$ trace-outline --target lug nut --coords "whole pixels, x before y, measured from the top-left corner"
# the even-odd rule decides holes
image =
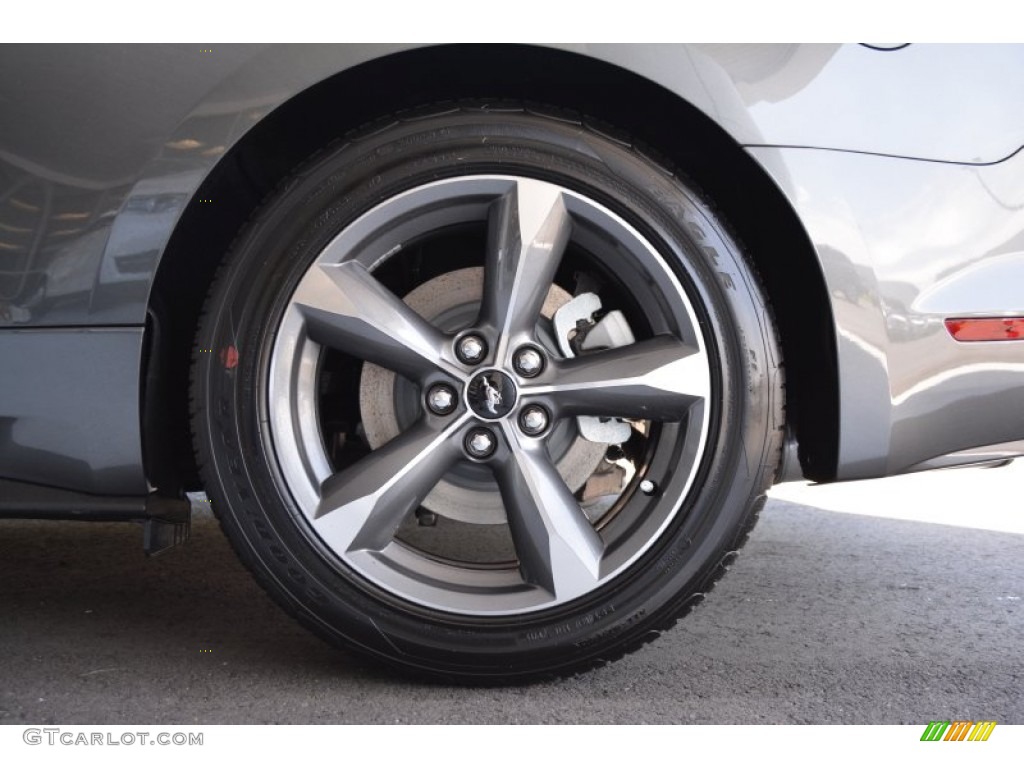
[[[530,378],[537,376],[542,370],[544,366],[544,359],[540,351],[533,347],[524,347],[516,352],[513,362],[516,371],[523,377]]]
[[[547,429],[549,422],[549,417],[546,411],[543,407],[536,405],[530,405],[523,409],[519,416],[519,423],[520,427],[525,434],[532,436],[536,436],[542,433]]]
[[[456,393],[454,389],[446,384],[434,384],[428,391],[426,398],[426,402],[429,410],[438,415],[446,415],[451,413],[456,407]]]
[[[484,459],[493,454],[497,444],[495,436],[491,431],[485,428],[474,428],[467,433],[464,443],[465,450],[472,457],[478,459]]]
[[[483,360],[487,352],[487,346],[484,340],[479,336],[472,334],[468,334],[460,339],[456,345],[456,354],[459,360],[465,364],[470,365],[475,365]]]

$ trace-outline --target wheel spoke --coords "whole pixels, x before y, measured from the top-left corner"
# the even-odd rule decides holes
[[[553,280],[571,231],[571,220],[558,188],[540,181],[520,179],[512,190],[493,205],[490,218],[481,324],[495,328],[500,336],[495,360],[502,365],[509,340],[533,329]]]
[[[674,421],[681,420],[695,402],[709,396],[710,380],[706,353],[669,336],[660,336],[623,347],[588,354],[569,360],[559,361],[553,365],[552,384],[522,387],[522,395],[551,394],[561,415],[582,415]]]
[[[423,421],[348,468],[327,478],[321,485],[319,504],[314,517],[316,530],[336,551],[345,552],[367,549],[380,551],[390,543],[396,530],[408,514],[417,508],[442,476],[462,454],[455,434],[468,417],[464,416],[440,431]]]
[[[550,460],[543,442],[521,438],[513,427],[504,423],[503,428],[512,450],[507,458],[496,464],[495,472],[524,579],[548,590],[560,600],[572,599],[593,589],[599,581],[603,543]]]
[[[447,346],[447,338],[382,285],[358,261],[339,264],[313,266],[296,290],[294,301],[304,317],[308,336],[320,344],[341,350],[359,358],[379,365],[415,380],[437,369],[448,370],[442,358]]]

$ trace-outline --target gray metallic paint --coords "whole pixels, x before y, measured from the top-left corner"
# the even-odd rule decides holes
[[[0,332],[0,465],[3,477],[101,494],[144,495],[148,489],[140,468],[141,445],[138,384],[143,338],[143,328],[69,329],[28,329]]]
[[[0,201],[27,197],[36,211],[21,211],[13,232],[0,230],[2,241],[14,246],[20,262],[17,282],[5,273],[0,289],[0,325],[87,325],[144,323],[147,294],[159,259],[180,214],[215,164],[255,123],[292,96],[337,73],[408,46],[358,45],[214,46],[210,54],[195,46],[17,46],[0,46],[3,108],[0,118]],[[915,46],[885,53],[859,46],[809,45],[581,45],[561,47],[629,69],[663,86],[705,113],[742,145],[810,146],[971,163],[999,161],[1024,145],[1024,100],[1001,98],[994,74],[1024,70],[1024,49],[1013,46],[943,47]],[[21,284],[34,279],[46,282],[45,301]]]
[[[947,317],[1024,315],[1024,152],[996,166],[967,166],[804,149],[751,149],[763,166],[769,169],[794,205],[821,257],[838,328],[841,391],[840,480],[900,473],[941,456],[979,446],[1020,440],[1024,434],[1024,345],[1006,341],[962,344],[953,340],[942,322]]]
[[[914,46],[884,53],[859,46],[682,46],[595,45],[562,47],[630,70],[670,90],[710,117],[767,168],[799,214],[819,253],[838,325],[842,414],[840,477],[851,478],[905,471],[947,453],[1024,438],[1018,397],[1023,352],[1014,344],[956,345],[941,328],[942,316],[1024,311],[1021,196],[1024,101],[1006,92],[1024,70],[1024,48],[1000,46],[960,47]],[[105,406],[79,410],[67,387],[75,382],[78,402],[139,403],[142,328],[156,267],[182,211],[219,160],[265,115],[301,91],[339,72],[408,46],[212,46],[113,46],[0,46],[0,329],[36,328],[32,349],[20,331],[0,330],[0,420],[7,420],[8,435],[0,438],[0,476],[106,492],[145,492],[137,414],[107,413]],[[89,334],[70,329],[112,326],[129,329]],[[924,162],[861,153],[926,158]],[[113,366],[95,371],[98,358]]]

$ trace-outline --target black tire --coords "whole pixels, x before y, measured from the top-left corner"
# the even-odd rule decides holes
[[[745,542],[777,469],[782,444],[783,394],[780,356],[766,301],[754,273],[720,216],[680,177],[621,139],[570,116],[553,117],[514,107],[460,107],[399,116],[360,132],[319,154],[284,183],[241,231],[212,288],[197,336],[193,373],[194,439],[203,478],[224,530],[243,561],[273,597],[301,622],[331,642],[415,674],[468,683],[511,682],[576,672],[622,656],[657,636],[700,601]],[[282,371],[292,342],[287,319],[298,311],[304,340],[313,337],[315,325],[298,289],[332,240],[358,220],[384,233],[403,221],[395,212],[399,194],[439,182],[445,211],[460,205],[452,179],[518,177],[517,190],[541,189],[531,178],[565,191],[558,204],[577,199],[596,222],[570,225],[602,236],[569,243],[555,281],[569,292],[602,284],[599,294],[621,310],[641,343],[662,339],[702,350],[709,390],[683,416],[676,384],[664,382],[666,411],[658,411],[662,391],[645,378],[634,392],[651,403],[655,417],[630,428],[628,467],[608,512],[581,512],[621,561],[602,549],[592,583],[562,576],[564,559],[553,550],[525,553],[537,540],[519,519],[536,513],[529,500],[549,497],[506,480],[500,498],[513,523],[508,529],[523,569],[523,593],[488,586],[479,597],[419,564],[442,556],[402,538],[387,550],[332,544],[294,481],[319,449],[304,436],[301,407],[269,393],[290,392],[298,373],[270,381],[272,361]],[[365,459],[357,400],[366,387],[357,358],[298,340],[318,354],[313,383],[322,448],[334,473]],[[454,231],[433,214],[431,235],[375,255],[372,275],[400,296],[450,270],[471,268],[481,230],[471,222]],[[494,476],[531,466],[512,449],[514,422],[482,422],[480,404],[469,396],[456,406],[469,424],[485,423],[499,436]],[[364,326],[341,317],[343,346],[352,343],[378,361],[382,354],[368,339],[379,316],[356,307]],[[601,245],[616,217],[627,223],[657,255],[650,265],[621,244]],[[394,408],[414,411],[417,425],[457,418],[419,415],[421,390],[396,383]],[[558,428],[576,429],[569,414],[600,406],[579,406],[572,393],[550,401]],[[501,559],[480,566],[453,559],[459,578],[492,568],[507,578]],[[569,368],[548,338],[546,376]],[[394,481],[402,498],[422,499],[407,488],[413,470]],[[510,397],[530,401],[529,382],[508,372],[519,387]],[[408,591],[401,586],[407,548],[414,556]],[[554,425],[546,448],[531,459],[540,468],[556,440]],[[466,458],[446,472],[477,472]],[[443,536],[466,523],[449,522],[441,509]],[[465,432],[448,431],[440,444],[446,449]],[[675,278],[640,280],[667,269]],[[591,270],[574,286],[580,263]],[[342,482],[341,498],[357,498]]]

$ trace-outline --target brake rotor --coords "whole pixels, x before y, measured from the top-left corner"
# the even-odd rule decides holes
[[[407,429],[419,415],[419,397],[417,388],[406,380],[375,364],[365,363],[360,381],[359,400],[362,423],[370,448],[375,450]],[[467,523],[500,524],[507,522],[500,493],[489,468],[464,460],[447,473],[424,500],[422,506],[440,516]],[[472,324],[477,317],[483,293],[484,268],[472,267],[443,274],[419,286],[403,298],[404,302],[426,320],[446,332],[453,333]],[[574,419],[565,419],[553,429],[548,445],[558,471],[568,487],[574,493],[583,486],[600,465],[608,448],[607,444],[591,442],[579,437]],[[553,284],[542,308],[542,316],[550,321],[557,309],[571,300],[571,294]]]

